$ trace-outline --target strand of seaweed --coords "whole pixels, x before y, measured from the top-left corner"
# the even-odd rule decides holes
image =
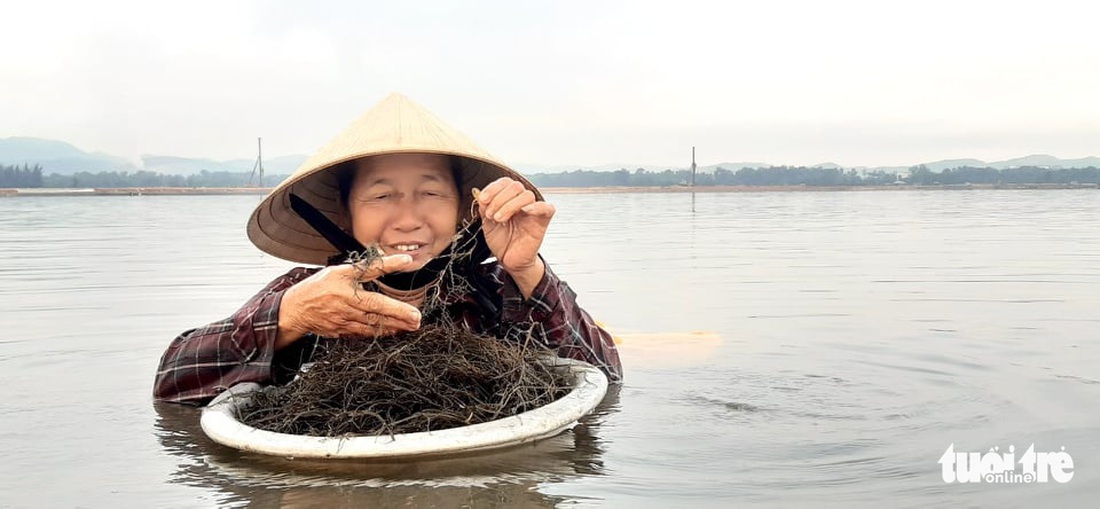
[[[276,432],[312,436],[384,435],[439,430],[491,421],[524,412],[550,403],[568,392],[570,384],[565,375],[539,361],[545,352],[510,344],[453,327],[429,326],[419,330],[370,341],[347,339],[330,340],[321,350],[313,365],[288,386],[268,389],[254,394],[252,401],[241,410],[240,420],[251,426]]]

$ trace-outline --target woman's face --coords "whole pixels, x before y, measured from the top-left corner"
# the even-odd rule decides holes
[[[365,246],[376,242],[386,255],[408,253],[413,259],[413,269],[418,269],[437,256],[450,244],[457,231],[459,197],[448,157],[434,154],[391,154],[359,160],[348,197],[348,208],[352,224],[353,236]]]

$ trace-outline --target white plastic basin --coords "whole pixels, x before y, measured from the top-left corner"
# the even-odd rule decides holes
[[[417,457],[475,452],[521,444],[553,436],[571,427],[577,420],[591,412],[605,396],[608,385],[607,377],[595,367],[580,361],[556,358],[550,361],[557,369],[568,370],[572,376],[573,388],[568,394],[549,404],[517,415],[484,423],[436,431],[376,436],[359,436],[343,438],[315,437],[277,433],[251,427],[237,420],[236,409],[248,403],[252,392],[262,389],[259,384],[249,383],[236,385],[218,396],[203,410],[200,423],[204,432],[215,442],[244,451],[298,458],[408,459]]]

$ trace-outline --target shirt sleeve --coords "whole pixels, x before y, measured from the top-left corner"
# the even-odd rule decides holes
[[[230,317],[185,332],[174,339],[162,356],[154,384],[154,397],[159,400],[199,405],[204,404],[219,393],[236,384],[245,382],[268,383],[273,379],[273,362],[276,356],[274,346],[278,331],[279,307],[284,291],[313,273],[318,269],[296,268],[271,282]]]
[[[600,369],[615,383],[622,381],[622,367],[617,348],[610,334],[597,325],[594,319],[576,303],[576,295],[570,287],[553,273],[549,265],[544,263],[546,267],[544,276],[532,291],[530,298],[525,299],[515,282],[503,270],[503,306],[501,318],[505,331],[528,333],[547,347],[556,351],[559,356],[584,361]]]

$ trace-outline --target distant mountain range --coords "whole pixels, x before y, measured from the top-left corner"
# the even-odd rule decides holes
[[[191,175],[204,171],[251,172],[255,159],[218,160],[156,155],[142,155],[140,165],[121,157],[98,152],[86,152],[64,141],[25,137],[0,138],[0,165],[40,165],[46,174],[54,173],[66,175],[84,171],[94,173],[106,171],[151,171],[164,174]],[[918,163],[935,172],[964,166],[1003,169],[1025,166],[1034,166],[1051,168],[1100,167],[1100,157],[1088,157],[1076,159],[1062,159],[1048,155],[1031,155],[1004,161],[987,162],[976,159],[957,159]],[[645,164],[613,164],[589,166],[563,165],[546,165],[517,163],[513,167],[526,174],[553,173],[578,170],[593,171],[616,171],[624,168],[632,172],[639,167],[649,171],[680,170],[690,166],[649,165]],[[300,166],[309,156],[294,154],[264,159],[265,174],[273,175],[288,175]],[[764,162],[726,162],[698,167],[699,172],[712,172],[719,167],[731,171],[747,168],[759,168],[775,166]],[[879,170],[897,172],[908,171],[908,166],[883,167],[843,166],[829,161],[812,167],[835,169],[853,169],[863,172]]]
[[[0,165],[40,165],[46,174],[54,173],[68,175],[80,172],[98,173],[107,171],[132,172],[143,170],[165,174],[186,175],[198,174],[203,171],[214,172],[251,172],[255,163],[255,159],[217,160],[171,156],[143,155],[139,165],[124,158],[107,154],[86,152],[66,142],[55,140],[25,137],[0,138]],[[265,173],[271,175],[289,175],[308,158],[304,155],[286,155],[263,160]]]
[[[0,164],[11,165],[40,165],[45,173],[58,173],[69,174],[81,171],[95,172],[110,171],[133,171],[138,170],[132,163],[123,158],[102,153],[92,153],[86,152],[66,142],[45,139],[21,137],[0,139]]]
[[[223,161],[204,159],[169,156],[143,155],[142,160],[143,169],[165,174],[187,175],[196,174],[204,171],[215,172],[219,171],[238,172],[251,172],[255,164],[255,160],[240,159]],[[269,159],[265,158],[263,164],[265,173],[272,175],[288,175],[300,166],[308,157],[304,155],[287,155]]]
[[[1064,168],[1073,168],[1100,167],[1100,157],[1088,157],[1076,159],[1062,159],[1049,155],[1032,155],[1028,156],[995,162],[987,162],[975,159],[960,159],[939,161],[923,164],[930,170],[937,172],[947,169],[963,167],[985,167],[999,169],[1007,169],[1027,166],[1032,167],[1045,167],[1053,169]]]

